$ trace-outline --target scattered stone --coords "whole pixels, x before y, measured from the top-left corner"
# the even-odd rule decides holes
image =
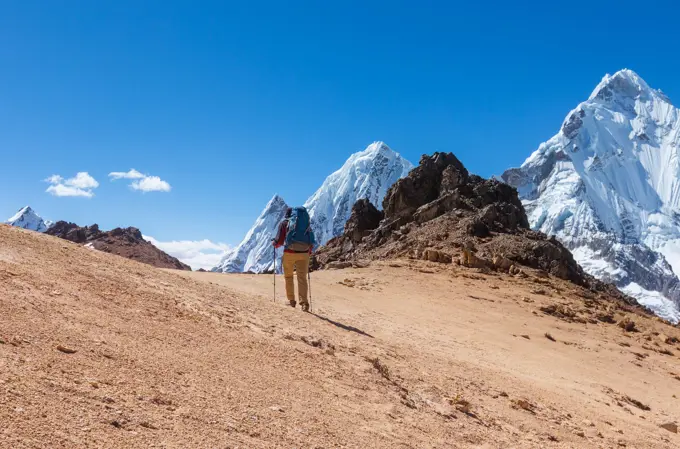
[[[540,306],[540,310],[545,314],[553,316],[561,319],[565,321],[570,322],[576,321],[577,314],[574,310],[569,307],[565,305],[559,304],[551,304],[547,306],[541,307]]]
[[[574,434],[580,437],[585,438],[585,432],[583,430],[577,429],[574,432]]]
[[[73,354],[77,352],[77,350],[63,346],[64,345],[57,345],[56,349],[64,353],[69,354]]]
[[[346,286],[351,288],[355,287],[356,283],[354,280],[347,278],[342,281],[338,281],[338,284]]]
[[[422,259],[437,263],[451,263],[452,259],[451,255],[445,253],[434,249],[427,249],[423,252]]]
[[[464,266],[468,268],[488,268],[489,262],[479,257],[471,250],[463,247],[461,254],[460,259],[460,265]]]
[[[522,270],[516,265],[513,264],[510,268],[509,267],[508,273],[514,276],[519,276],[517,275],[523,274]]]
[[[640,409],[644,411],[648,411],[652,409],[650,407],[635,399],[628,396],[623,396],[622,399]]]
[[[521,336],[521,337],[526,339],[530,339],[530,336],[525,334],[524,334],[522,335]]]
[[[535,414],[535,405],[534,405],[527,400],[525,399],[517,399],[512,401],[512,404],[513,408],[517,408],[525,410]]]
[[[457,397],[454,399],[449,401],[454,405],[455,405],[455,408],[459,411],[466,414],[470,414],[471,410],[469,401],[459,397]]]
[[[640,331],[636,328],[636,326],[635,322],[628,317],[626,317],[618,323],[618,326],[623,329],[627,332],[636,332]]]
[[[556,342],[556,339],[549,333],[547,332],[544,334],[546,338],[554,342]]]
[[[282,407],[278,406],[272,406],[271,405],[270,410],[277,412],[284,412],[284,409]]]
[[[391,380],[389,367],[380,361],[378,357],[370,358],[372,357],[366,357],[365,360],[369,362],[381,376],[387,380]]]
[[[499,271],[505,272],[509,272],[511,267],[514,265],[512,261],[501,255],[497,255],[492,257],[492,264],[495,269]]]
[[[352,267],[352,263],[347,261],[337,261],[333,262],[329,262],[326,266],[327,269],[344,269]]]
[[[150,423],[147,421],[142,421],[140,424],[140,426],[145,428],[153,430],[157,430],[159,428],[154,425]]]
[[[672,422],[667,422],[669,423],[664,423],[660,425],[660,427],[673,433],[678,433],[678,427],[676,423]]]

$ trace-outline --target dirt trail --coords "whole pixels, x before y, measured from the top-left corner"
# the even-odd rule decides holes
[[[535,448],[602,447],[671,448],[680,446],[680,436],[658,426],[680,418],[680,347],[678,329],[619,309],[611,312],[616,321],[630,314],[640,332],[626,332],[615,324],[566,322],[599,313],[604,307],[563,281],[481,274],[440,265],[399,261],[376,263],[367,268],[313,273],[312,279],[314,315],[284,306],[283,279],[277,279],[278,303],[272,303],[272,276],[189,273],[161,270],[36,233],[0,226],[0,421],[0,447],[251,447]],[[578,311],[562,320],[543,313],[541,307],[560,303],[563,311]]]

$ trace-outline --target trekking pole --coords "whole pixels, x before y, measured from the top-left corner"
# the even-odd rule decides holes
[[[277,301],[276,300],[276,247],[273,246],[274,259],[273,260],[273,287],[274,293],[273,298],[273,302]]]
[[[311,280],[311,274],[309,270],[308,271],[308,280],[309,300],[309,307],[310,313],[313,313],[312,303],[312,299]]]

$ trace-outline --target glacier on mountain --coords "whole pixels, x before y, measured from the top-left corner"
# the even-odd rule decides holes
[[[43,220],[31,207],[25,206],[18,211],[18,212],[8,219],[5,223],[10,225],[38,232],[45,232],[52,224],[52,222]]]
[[[351,155],[340,169],[328,176],[320,187],[303,205],[308,209],[317,243],[321,245],[343,232],[345,224],[350,215],[353,204],[359,199],[366,198],[380,208],[388,188],[399,179],[407,175],[413,165],[382,142],[374,142],[364,150]],[[252,272],[259,273],[272,270],[273,249],[270,242],[277,230],[277,226],[284,217],[287,206],[282,198],[275,196],[265,208],[243,240],[235,249],[226,254],[223,260],[211,271],[224,272]],[[276,270],[280,271],[280,251]]]
[[[573,252],[574,256],[587,272],[603,280],[612,282],[661,316],[675,322],[680,319],[680,208],[680,112],[663,92],[653,89],[633,71],[625,69],[603,78],[589,98],[568,114],[559,132],[535,151],[520,167],[507,170],[502,176],[503,180],[517,188],[525,206],[532,228],[555,236]]]

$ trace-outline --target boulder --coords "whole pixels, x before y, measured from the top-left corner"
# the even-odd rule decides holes
[[[343,269],[352,267],[352,262],[346,261],[336,261],[332,262],[329,262],[326,266],[327,269]]]
[[[360,199],[353,205],[351,215],[345,225],[344,231],[344,235],[348,237],[353,243],[357,244],[373,230],[379,226],[384,216],[383,212],[378,210],[368,199]]]
[[[452,259],[451,255],[434,249],[425,249],[422,254],[422,259],[427,260],[432,262],[445,263],[451,263]]]
[[[477,256],[474,252],[468,249],[463,249],[461,254],[460,261],[460,265],[470,268],[488,268],[489,262],[486,260]]]
[[[495,270],[506,272],[509,272],[511,267],[514,266],[513,262],[501,255],[497,255],[492,257],[492,264]]]
[[[673,433],[678,433],[678,427],[676,423],[672,422],[668,422],[660,425],[660,427]]]

